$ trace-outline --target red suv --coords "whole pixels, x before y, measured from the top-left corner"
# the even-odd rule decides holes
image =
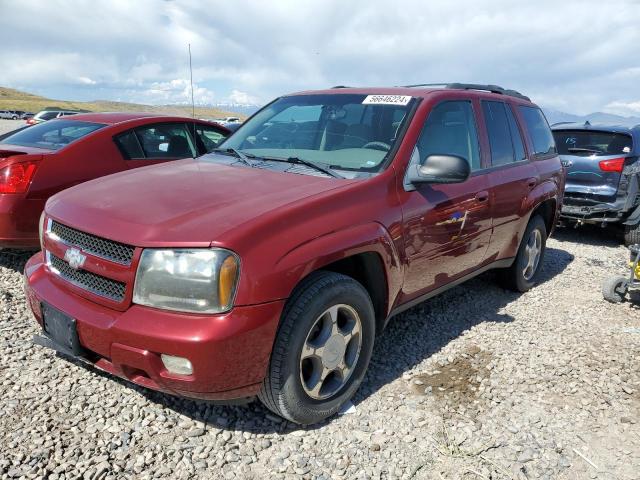
[[[534,286],[562,199],[564,175],[550,129],[541,111],[521,94],[495,86],[452,84],[395,88],[341,88],[299,93],[278,98],[248,120],[212,154],[117,174],[68,189],[48,200],[42,220],[42,251],[31,258],[25,268],[27,299],[44,332],[35,341],[143,386],[191,398],[227,400],[258,396],[268,408],[291,421],[308,424],[333,415],[354,393],[365,376],[375,339],[393,315],[489,269],[499,268],[505,286],[523,292]]]

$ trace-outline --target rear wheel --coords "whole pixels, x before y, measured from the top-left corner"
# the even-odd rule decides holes
[[[624,242],[626,247],[635,244],[640,244],[640,223],[635,225],[625,225]]]
[[[516,291],[525,292],[532,288],[535,284],[542,264],[546,247],[547,232],[545,223],[541,216],[537,215],[531,218],[523,237],[515,259],[511,267],[501,272],[501,282],[505,288]]]
[[[620,303],[623,301],[627,291],[627,278],[620,276],[616,277],[613,277],[605,280],[602,286],[602,292],[604,299],[612,303]]]
[[[267,374],[258,397],[263,404],[275,413],[295,423],[306,424],[316,423],[336,413],[340,408],[355,392],[363,379],[371,356],[375,333],[375,317],[371,299],[362,285],[350,277],[337,273],[321,271],[313,274],[300,285],[287,304],[276,338]]]

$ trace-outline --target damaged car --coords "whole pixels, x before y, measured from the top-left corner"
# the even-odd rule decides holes
[[[561,123],[551,126],[563,165],[566,170],[566,183],[564,201],[561,212],[561,218],[566,223],[575,225],[594,224],[605,226],[616,224],[624,229],[625,245],[640,243],[640,191],[639,187],[640,167],[640,125],[633,127],[602,125],[591,125],[588,121],[580,124],[572,123]]]

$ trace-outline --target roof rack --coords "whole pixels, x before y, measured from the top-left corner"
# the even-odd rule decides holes
[[[530,101],[530,98],[515,90],[509,89],[505,89],[497,85],[472,84],[462,83],[434,83],[428,84],[424,84],[406,85],[405,87],[411,88],[416,87],[442,87],[448,89],[478,90],[480,90],[515,97]]]

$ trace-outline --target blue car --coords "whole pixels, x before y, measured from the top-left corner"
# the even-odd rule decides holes
[[[561,123],[551,126],[559,154],[566,171],[566,185],[561,217],[565,222],[581,224],[586,223],[603,225],[618,224],[624,228],[625,245],[640,243],[640,125],[632,127],[601,125],[586,123]]]

